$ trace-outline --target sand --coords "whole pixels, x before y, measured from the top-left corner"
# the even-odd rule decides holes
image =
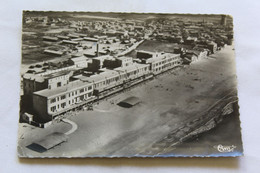
[[[232,46],[226,46],[224,49],[209,57],[200,61],[195,62],[188,66],[181,67],[166,73],[157,77],[153,80],[144,83],[124,92],[100,102],[98,105],[94,105],[94,111],[83,111],[76,115],[68,118],[78,124],[78,129],[72,134],[70,134],[68,142],[62,144],[40,155],[41,156],[86,157],[87,156],[133,156],[142,152],[154,142],[164,137],[172,130],[180,128],[184,124],[200,116],[202,112],[206,110],[226,94],[236,87],[234,51]],[[124,108],[115,104],[130,96],[134,96],[139,97],[142,102],[138,105],[131,108]],[[39,154],[26,148],[21,145],[22,149],[28,154],[32,156],[39,156]],[[26,134],[24,134],[24,140],[26,140]],[[36,135],[41,136],[41,132]]]

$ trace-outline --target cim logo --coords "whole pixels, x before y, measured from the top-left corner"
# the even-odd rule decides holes
[[[236,146],[233,145],[229,146],[224,146],[220,144],[216,146],[213,147],[215,148],[220,152],[224,153],[225,152],[233,152],[236,147]]]

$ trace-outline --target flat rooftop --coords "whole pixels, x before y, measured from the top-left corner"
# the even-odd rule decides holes
[[[133,63],[133,64],[128,66],[115,68],[114,70],[120,72],[131,71],[137,69],[139,69],[145,67],[149,67],[149,64],[145,64]]]
[[[42,76],[46,79],[49,79],[61,76],[69,74],[71,71],[69,70],[65,70],[61,71],[49,74],[45,75]]]
[[[167,56],[173,57],[177,57],[181,55],[179,54],[165,53],[159,53],[158,56],[154,56],[150,58],[147,59],[148,64],[149,63],[162,60],[164,59],[168,59],[169,57]]]
[[[33,80],[34,80],[38,82],[42,82],[40,83],[44,82],[44,77],[37,75],[38,74],[25,73],[23,76],[24,79]]]
[[[48,97],[53,97],[64,94],[68,92],[73,91],[80,88],[91,85],[91,83],[87,81],[75,80],[77,81],[73,81],[68,84],[69,85],[59,87],[54,89],[46,89],[35,92],[34,93],[35,95],[39,95],[40,96],[50,98]]]
[[[110,78],[116,75],[118,75],[118,72],[114,70],[110,70],[106,69],[104,72],[94,75],[90,76],[88,80],[90,81],[88,82],[97,82],[105,80],[106,78]]]

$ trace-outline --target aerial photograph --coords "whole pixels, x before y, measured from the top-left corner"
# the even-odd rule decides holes
[[[19,125],[17,152],[19,157],[29,158],[125,157],[234,157],[243,155],[239,114],[236,68],[235,45],[232,16],[224,14],[191,14],[137,13],[73,12],[45,11],[24,11],[22,22],[22,47],[20,75],[20,100]]]

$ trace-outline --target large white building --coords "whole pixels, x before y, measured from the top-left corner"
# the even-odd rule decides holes
[[[155,75],[168,70],[175,67],[179,65],[181,65],[182,61],[179,54],[161,53],[155,53],[152,58],[148,58],[146,61],[146,63],[151,64],[151,70]]]
[[[179,54],[161,53],[151,53],[151,56],[145,56],[141,63],[133,62],[133,59],[129,57],[121,57],[117,58],[109,56],[102,56],[93,59],[97,60],[92,62],[92,67],[97,67],[98,72],[84,71],[80,73],[82,74],[76,73],[73,75],[75,69],[77,69],[77,63],[73,64],[72,69],[58,70],[54,72],[46,72],[38,75],[33,74],[24,76],[25,87],[25,91],[27,91],[29,87],[32,98],[33,109],[38,117],[45,122],[50,121],[55,117],[72,109],[76,108],[107,95],[129,87],[153,76],[180,65],[182,61]],[[44,83],[44,87],[38,89],[32,88],[26,83],[35,82],[35,81]],[[80,58],[79,62],[83,61],[85,67],[85,58]],[[105,68],[103,63],[106,59],[108,61]],[[143,52],[142,56],[146,54],[148,52]],[[114,68],[109,68],[110,64]]]
[[[92,98],[93,88],[93,84],[87,81],[76,80],[76,81],[71,82],[67,85],[58,88],[52,89],[45,89],[40,91],[34,92],[33,97],[33,106],[38,115],[44,120],[48,121],[58,114],[71,109],[73,108],[73,105],[76,105],[88,100]]]

